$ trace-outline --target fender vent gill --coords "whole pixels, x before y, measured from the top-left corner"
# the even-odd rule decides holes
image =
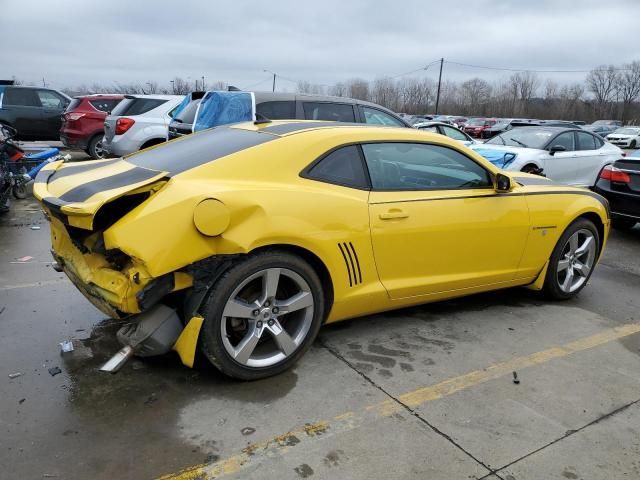
[[[359,261],[355,248],[351,242],[345,242],[337,244],[341,253],[345,263],[349,279],[349,286],[351,287],[362,283],[362,276],[360,268]]]

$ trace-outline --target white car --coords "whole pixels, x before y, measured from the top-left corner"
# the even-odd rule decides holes
[[[634,149],[640,145],[640,127],[624,127],[618,129],[606,136],[606,139],[611,143],[620,147]]]
[[[478,142],[464,132],[457,128],[443,122],[435,121],[422,121],[424,122],[415,123],[413,127],[425,131],[437,133],[461,142],[466,146],[470,146]]]
[[[577,186],[590,187],[594,186],[603,167],[623,157],[623,153],[621,149],[604,141],[601,137],[580,129],[569,129],[561,127],[538,127],[533,126],[515,128],[494,137],[483,144],[477,144],[470,147],[501,168],[514,171],[535,172],[542,170],[544,175],[555,182]]]
[[[126,95],[105,120],[104,127],[103,149],[113,156],[123,156],[166,141],[167,137],[167,129],[173,113],[185,96],[173,95]]]

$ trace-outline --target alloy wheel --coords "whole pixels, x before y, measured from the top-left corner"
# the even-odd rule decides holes
[[[268,367],[281,362],[293,354],[304,341],[312,325],[314,314],[314,301],[310,286],[304,278],[294,271],[284,268],[269,268],[255,273],[241,282],[227,300],[222,315],[220,332],[225,350],[236,362],[246,367],[261,368]]]
[[[100,140],[95,144],[94,149],[95,156],[101,159],[104,158],[105,153],[103,147],[102,140]]]
[[[557,265],[557,281],[561,290],[566,293],[571,293],[581,288],[587,280],[595,262],[596,256],[596,240],[594,235],[590,230],[584,229],[580,229],[570,236],[565,245]]]

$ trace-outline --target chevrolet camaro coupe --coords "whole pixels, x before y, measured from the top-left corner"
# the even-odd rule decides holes
[[[111,317],[128,320],[117,337],[139,355],[154,354],[162,343],[177,351],[185,365],[192,366],[197,348],[225,374],[249,381],[288,370],[310,346],[323,324],[388,310],[508,287],[527,286],[555,299],[569,299],[585,286],[604,248],[610,225],[607,200],[589,190],[556,184],[545,178],[520,172],[504,172],[459,142],[440,135],[409,129],[310,121],[258,121],[213,128],[123,158],[80,163],[51,163],[37,176],[34,192],[50,221],[55,267],[62,271],[95,306]]]

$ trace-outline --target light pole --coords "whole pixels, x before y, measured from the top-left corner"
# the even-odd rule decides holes
[[[175,80],[171,80],[170,82],[172,86],[172,94],[175,94]]]
[[[265,69],[266,70],[262,70],[267,73],[271,73],[273,76],[272,92],[275,92],[276,84],[276,73],[270,71]]]
[[[205,91],[205,77],[204,75],[201,77],[202,81],[202,91]]]

